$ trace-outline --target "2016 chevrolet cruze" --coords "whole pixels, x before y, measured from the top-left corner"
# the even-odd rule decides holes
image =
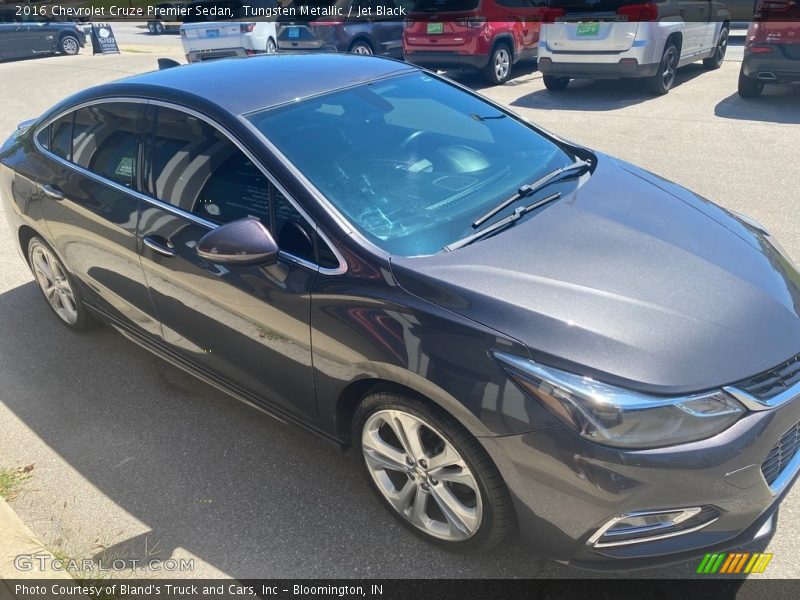
[[[489,548],[514,532],[551,558],[593,568],[628,568],[676,560],[764,536],[800,465],[800,275],[763,228],[635,166],[559,139],[468,90],[407,64],[377,58],[340,55],[278,55],[179,67],[120,80],[72,96],[13,134],[0,151],[0,190],[14,238],[59,321],[78,331],[97,317],[162,357],[284,421],[295,422],[337,444],[357,446],[368,482],[392,514],[423,538],[452,550]]]

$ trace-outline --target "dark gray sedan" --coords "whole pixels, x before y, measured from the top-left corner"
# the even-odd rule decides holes
[[[680,560],[746,543],[770,533],[776,512],[800,468],[800,274],[763,227],[635,166],[549,134],[468,89],[405,63],[351,54],[277,55],[183,66],[124,79],[73,95],[17,131],[0,149],[0,194],[16,244],[59,323],[78,331],[100,319],[158,355],[253,406],[357,452],[368,484],[390,513],[413,532],[449,551],[489,549],[514,533],[552,559],[590,568],[621,569]]]

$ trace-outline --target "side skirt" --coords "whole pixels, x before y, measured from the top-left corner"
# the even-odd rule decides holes
[[[206,370],[176,353],[164,345],[145,336],[122,323],[101,309],[87,304],[87,308],[102,321],[107,323],[127,339],[193,376],[284,424],[292,424],[312,433],[343,450],[346,446],[343,441],[273,405],[266,406],[263,400],[244,389]]]

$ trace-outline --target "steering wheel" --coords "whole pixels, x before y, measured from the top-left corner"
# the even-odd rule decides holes
[[[430,136],[430,132],[425,130],[416,130],[411,133],[399,144],[398,149],[402,152],[406,152],[411,147],[419,144],[426,136]]]

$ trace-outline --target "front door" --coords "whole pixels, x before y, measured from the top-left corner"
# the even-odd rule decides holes
[[[288,226],[296,228],[299,214],[252,160],[231,139],[203,119],[179,110],[153,105],[148,116],[146,189],[157,202],[143,202],[139,231],[143,267],[155,309],[162,324],[163,340],[175,353],[244,395],[267,401],[310,421],[316,418],[310,347],[310,290],[318,271],[315,267],[284,258],[270,267],[248,266],[224,266],[201,259],[195,250],[198,241],[215,226],[250,216],[260,218],[281,245],[280,235],[273,234]]]

